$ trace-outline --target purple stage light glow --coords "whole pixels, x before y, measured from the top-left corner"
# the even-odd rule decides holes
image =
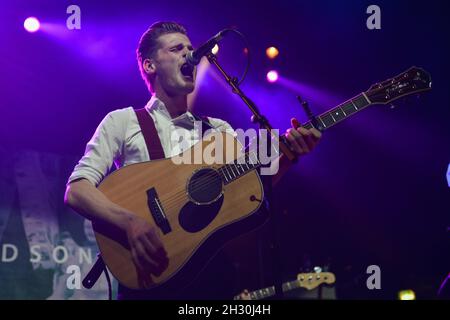
[[[267,81],[271,83],[273,83],[277,81],[279,76],[277,71],[273,70],[272,70],[268,72],[266,78],[267,76]]]
[[[40,23],[38,19],[34,17],[28,17],[24,22],[24,26],[25,30],[31,33],[38,31],[40,27]]]

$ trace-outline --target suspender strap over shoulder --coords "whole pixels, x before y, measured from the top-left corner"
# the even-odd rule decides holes
[[[135,111],[142,133],[149,153],[150,160],[154,160],[161,159],[165,158],[165,154],[158,135],[153,119],[145,108],[141,108],[136,110]]]
[[[203,134],[204,134],[206,130],[214,128],[209,121],[208,117],[204,116],[201,117],[194,114],[192,114],[195,119],[195,120],[203,122],[202,123],[202,130]]]

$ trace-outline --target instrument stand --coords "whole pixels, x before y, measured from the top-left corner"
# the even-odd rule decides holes
[[[249,108],[253,115],[252,116],[251,121],[259,124],[260,129],[266,129],[269,136],[267,140],[270,147],[271,137],[279,139],[279,146],[280,150],[290,161],[294,162],[298,159],[289,146],[286,137],[274,134],[273,130],[266,117],[262,115],[253,101],[247,97],[239,87],[237,78],[229,76],[219,64],[215,55],[210,52],[207,56],[210,63],[216,66],[227,82],[232,87],[232,92],[238,95]],[[275,294],[274,299],[283,299],[281,268],[281,257],[279,247],[280,216],[273,210],[272,191],[272,176],[268,175],[265,179],[266,191],[265,204],[270,216],[272,231],[272,241],[271,245],[273,268],[275,284]]]

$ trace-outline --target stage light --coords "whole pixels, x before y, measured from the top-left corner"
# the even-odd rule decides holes
[[[414,300],[416,299],[415,292],[412,290],[403,290],[398,292],[398,296],[399,300]]]
[[[269,59],[274,59],[278,56],[279,52],[277,48],[272,46],[272,47],[267,48],[266,50],[266,54]]]
[[[266,76],[267,77],[267,81],[271,83],[273,83],[277,81],[279,77],[278,72],[274,70],[272,70],[268,72]]]
[[[211,52],[215,55],[217,54],[219,50],[219,46],[217,44],[212,48]]]
[[[35,32],[39,30],[40,26],[39,20],[37,18],[33,17],[28,17],[24,22],[24,28],[29,32]]]

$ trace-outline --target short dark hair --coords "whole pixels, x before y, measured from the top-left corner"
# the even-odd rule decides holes
[[[152,58],[156,52],[158,48],[158,38],[164,34],[175,33],[181,33],[187,35],[186,29],[180,24],[176,22],[166,21],[161,22],[157,22],[151,25],[144,33],[141,37],[136,51],[138,64],[140,69],[141,75],[149,88],[151,89],[149,80],[143,68],[143,62],[145,59]]]

